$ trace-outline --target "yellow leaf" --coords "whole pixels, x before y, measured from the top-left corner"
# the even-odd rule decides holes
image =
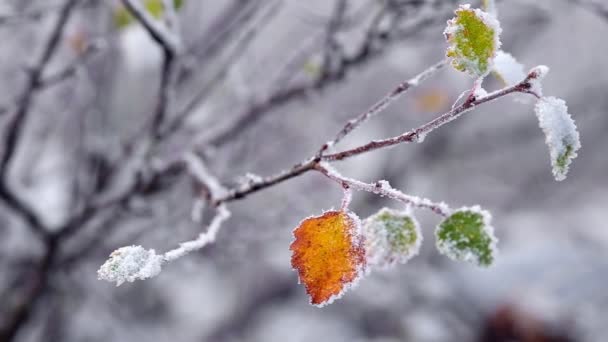
[[[304,284],[313,304],[319,306],[329,303],[342,295],[347,288],[363,274],[366,264],[366,259],[364,245],[364,239],[360,232],[360,226],[359,219],[352,213],[345,211],[329,211],[320,216],[305,219],[294,231],[295,239],[289,248],[293,252],[291,261],[292,265],[298,272],[300,281]]]

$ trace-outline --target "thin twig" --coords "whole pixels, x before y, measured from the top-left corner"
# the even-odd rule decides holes
[[[443,67],[446,65],[446,60],[442,60],[414,77],[400,84],[393,90],[367,110],[368,111],[362,113],[357,117],[348,121],[342,129],[337,134],[333,140],[328,141],[319,151],[320,155],[326,150],[339,142],[350,133],[366,121],[383,111],[392,103],[411,88],[416,86],[430,77]]]
[[[226,196],[214,200],[215,205],[236,200],[243,198],[252,193],[272,186],[300,175],[309,171],[317,168],[320,162],[324,161],[329,162],[342,160],[382,148],[415,141],[421,141],[425,135],[434,130],[457,118],[480,105],[497,99],[513,93],[522,93],[531,94],[536,97],[539,96],[530,91],[530,83],[531,79],[537,77],[531,72],[527,78],[516,85],[499,90],[479,98],[471,98],[466,102],[452,110],[410,131],[396,137],[377,141],[373,141],[360,147],[324,156],[313,156],[295,165],[290,169],[269,177],[248,183],[245,187],[230,190]]]
[[[29,71],[26,86],[18,104],[16,113],[10,118],[6,128],[6,132],[3,142],[4,149],[0,163],[0,195],[6,203],[28,222],[33,230],[40,235],[45,235],[47,230],[42,221],[38,218],[36,213],[18,198],[10,189],[8,179],[8,172],[10,165],[18,146],[33,100],[34,95],[36,91],[41,85],[42,77],[44,70],[58,47],[65,28],[71,13],[78,0],[68,0],[61,9],[57,21],[53,27],[39,59]]]
[[[472,110],[479,105],[496,99],[515,92],[527,93],[526,83],[527,79],[518,84],[496,91],[480,98],[470,98],[460,105],[454,108],[433,120],[417,128],[397,136],[380,140],[375,140],[363,145],[347,150],[336,153],[322,156],[322,160],[327,161],[337,161],[346,159],[360,154],[387,147],[403,143],[409,143],[423,140],[427,134],[459,117],[463,114]]]
[[[170,31],[170,30],[159,22],[149,13],[146,10],[139,2],[138,0],[121,0],[127,10],[141,23],[148,32],[154,41],[156,41],[163,49],[168,51],[174,55],[178,55],[181,50],[181,42],[178,36]]]
[[[428,209],[441,216],[448,216],[452,210],[444,203],[436,203],[424,198],[408,195],[398,190],[391,187],[388,181],[379,181],[372,184],[363,182],[343,176],[327,163],[325,162],[319,162],[314,169],[320,172],[330,179],[345,187],[356,190],[363,191],[390,198],[401,202],[409,206],[425,209]]]

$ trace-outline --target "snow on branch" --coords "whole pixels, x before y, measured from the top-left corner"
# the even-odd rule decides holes
[[[167,263],[178,259],[190,253],[201,249],[209,244],[215,242],[216,237],[222,226],[222,223],[228,219],[231,215],[225,205],[220,205],[217,209],[217,213],[210,223],[206,232],[200,234],[196,239],[181,243],[180,246],[161,255],[156,254],[154,249],[147,250],[140,246],[128,246],[119,248],[110,254],[110,258],[98,269],[98,279],[116,283],[117,287],[126,282],[132,282],[136,280],[142,280],[157,276],[161,271],[163,265]]]
[[[340,184],[344,187],[376,194],[381,196],[390,198],[401,202],[409,206],[412,206],[418,208],[429,209],[437,214],[441,216],[448,216],[451,210],[448,205],[442,202],[440,203],[435,203],[428,199],[410,195],[408,195],[392,187],[387,180],[382,180],[372,184],[370,183],[365,183],[342,175],[334,168],[327,163],[322,162],[317,165],[316,169],[330,179]]]

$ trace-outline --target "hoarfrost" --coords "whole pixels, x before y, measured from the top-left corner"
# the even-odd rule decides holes
[[[546,136],[546,143],[549,148],[553,175],[557,181],[561,181],[565,179],[571,163],[573,159],[577,157],[577,152],[581,147],[579,134],[573,119],[569,113],[565,101],[554,97],[543,97],[537,103],[535,107],[535,111],[539,120],[539,124]]]
[[[527,80],[530,85],[530,91],[535,94],[541,97],[543,96],[542,81],[550,71],[550,68],[544,65],[540,65],[531,69],[528,74]]]
[[[363,225],[363,229],[366,240],[366,249],[368,265],[382,268],[386,268],[399,263],[405,264],[410,259],[418,254],[422,241],[422,236],[419,225],[414,217],[405,212],[401,212],[387,208],[383,208],[377,213],[364,220]]]

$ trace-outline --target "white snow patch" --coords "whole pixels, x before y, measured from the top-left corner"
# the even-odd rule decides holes
[[[157,255],[153,249],[147,250],[140,246],[133,245],[120,248],[111,253],[110,258],[102,265],[98,271],[98,278],[106,281],[115,282],[118,287],[126,281],[132,282],[138,279],[142,280],[156,276],[160,273],[163,260],[162,255]]]

